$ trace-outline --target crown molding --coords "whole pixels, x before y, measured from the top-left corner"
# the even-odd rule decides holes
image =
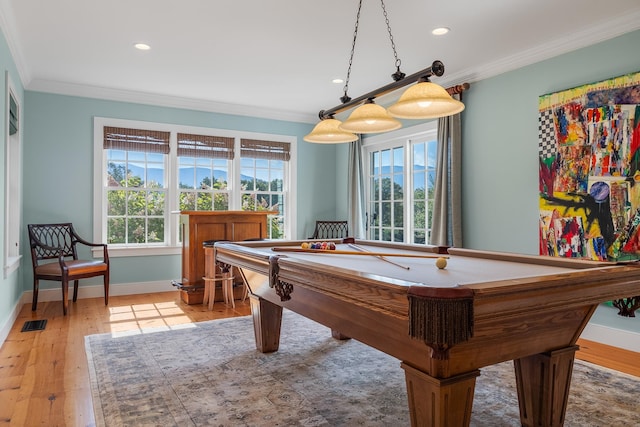
[[[447,86],[451,86],[467,82],[471,83],[489,78],[539,62],[614,38],[636,30],[640,29],[640,12],[627,15],[618,19],[614,19],[580,32],[573,32],[562,38],[556,39],[549,43],[540,45],[493,62],[476,66],[472,68],[447,75],[446,80],[438,83]]]
[[[183,109],[188,109],[209,112],[258,118],[306,123],[314,123],[317,119],[317,115],[249,106],[206,100],[180,97],[144,92],[101,87],[54,81],[35,79],[27,85],[26,90],[73,96],[152,105]]]
[[[24,87],[26,83],[30,81],[30,73],[29,68],[22,54],[22,50],[21,45],[17,36],[18,32],[14,24],[15,21],[12,6],[11,8],[10,0],[0,0],[0,26],[4,37],[7,43],[18,73],[21,84]]]

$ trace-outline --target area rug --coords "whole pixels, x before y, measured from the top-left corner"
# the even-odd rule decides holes
[[[251,318],[244,317],[196,323],[165,331],[149,330],[129,336],[94,335],[85,337],[96,422],[96,426],[304,426],[406,426],[410,425],[403,371],[398,360],[353,340],[335,341],[326,327],[285,310],[279,352],[264,354],[256,351]],[[565,426],[640,426],[640,379],[577,360],[575,366]],[[506,362],[482,370],[477,382],[471,426],[520,426],[512,362]]]

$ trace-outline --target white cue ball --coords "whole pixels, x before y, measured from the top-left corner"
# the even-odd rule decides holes
[[[443,269],[446,267],[447,263],[446,259],[442,257],[439,257],[436,261],[436,263],[435,264],[438,269]]]

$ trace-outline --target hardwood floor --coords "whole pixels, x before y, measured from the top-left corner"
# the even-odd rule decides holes
[[[613,347],[589,340],[579,339],[577,343],[581,348],[576,354],[577,358],[602,366],[632,375],[640,377],[640,354],[629,350]]]
[[[94,420],[84,341],[84,335],[132,330],[154,327],[170,327],[174,325],[250,314],[249,302],[236,301],[235,310],[221,302],[216,302],[212,311],[200,304],[188,305],[181,301],[178,292],[160,293],[111,297],[109,306],[104,306],[103,298],[85,299],[69,304],[69,314],[63,317],[61,301],[39,303],[37,312],[32,312],[30,304],[24,306],[0,352],[0,425],[21,426],[94,426]],[[576,354],[578,358],[640,377],[640,356],[635,353],[580,339],[581,350]],[[20,332],[25,321],[47,319],[48,323],[44,331]]]
[[[229,307],[222,302],[216,302],[211,312],[203,304],[191,305],[183,304],[177,291],[150,294],[110,297],[109,306],[105,306],[102,298],[86,299],[70,302],[68,316],[62,316],[62,302],[40,302],[36,312],[32,312],[30,303],[24,306],[0,352],[0,425],[19,426],[95,426],[84,342],[84,335],[157,327],[170,327],[174,325],[250,314],[248,298],[245,302],[236,301],[236,309]],[[42,331],[20,332],[25,321],[47,319],[46,329]]]

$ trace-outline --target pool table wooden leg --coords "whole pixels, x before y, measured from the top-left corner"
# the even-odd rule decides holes
[[[277,351],[279,347],[279,343],[283,308],[250,293],[250,304],[254,328],[256,347],[260,352],[265,353]]]
[[[514,364],[520,411],[521,423],[523,427],[537,426],[554,427],[563,426],[565,416],[575,354],[579,346],[573,346],[567,348],[514,360]]]
[[[405,371],[405,375],[411,423],[411,427],[464,427],[470,425],[472,407],[476,378],[481,374],[479,370],[444,379],[435,378],[402,362],[401,366]]]

